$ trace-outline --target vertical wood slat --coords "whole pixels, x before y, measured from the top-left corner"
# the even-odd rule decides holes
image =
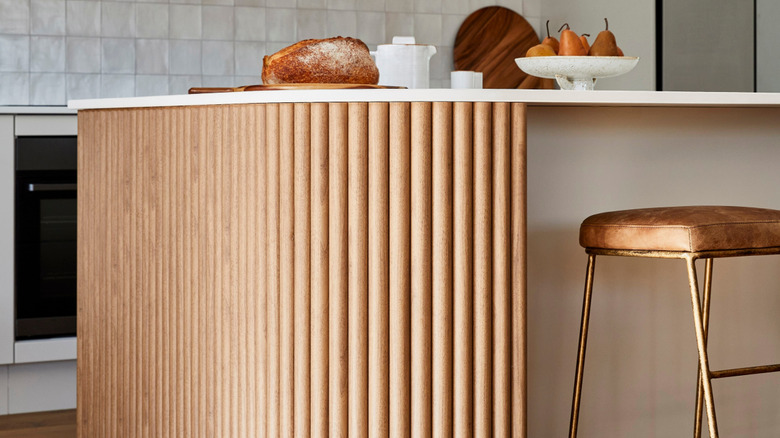
[[[388,150],[389,116],[389,105],[385,103],[369,103],[368,188],[370,201],[368,207],[368,244],[369,316],[368,320],[369,338],[368,342],[369,354],[368,372],[369,384],[368,395],[369,401],[368,416],[369,436],[373,438],[389,438],[389,432],[389,267],[388,263],[389,253],[389,154]]]
[[[452,147],[452,103],[436,102],[433,106],[432,138],[432,269],[432,436],[438,438],[453,437],[453,403],[452,382],[453,370],[452,301],[453,297],[452,242],[452,202],[453,198],[452,179],[453,152]]]
[[[311,297],[310,293],[311,261],[310,235],[311,231],[311,211],[310,207],[311,191],[311,155],[310,151],[311,133],[311,105],[299,103],[294,105],[294,133],[294,166],[295,170],[294,191],[294,209],[295,213],[294,244],[295,299],[294,304],[295,313],[294,388],[294,402],[295,408],[294,427],[295,437],[311,437],[311,418],[310,413],[311,391],[310,379],[311,355],[311,327],[310,323]]]
[[[329,104],[329,286],[329,427],[330,435],[336,437],[346,435],[348,428],[348,243],[348,111],[348,105],[344,103]]]
[[[493,326],[493,371],[493,398],[491,410],[493,414],[493,437],[511,437],[512,404],[511,395],[512,382],[511,377],[511,350],[512,346],[511,311],[511,201],[511,158],[510,154],[511,138],[510,108],[508,103],[494,103],[493,108],[493,119],[492,134],[493,144],[492,179],[493,216],[492,227],[492,258],[493,300],[492,304]]]
[[[279,148],[279,104],[272,104],[267,106],[266,113],[266,160],[267,190],[266,194],[267,212],[267,264],[266,273],[267,295],[267,349],[266,354],[268,366],[267,382],[266,425],[266,436],[271,437],[277,437],[280,433],[280,369],[279,290]]]
[[[492,142],[492,128],[491,124],[492,104],[478,101],[474,106],[474,160],[473,164],[474,186],[473,200],[474,216],[474,251],[473,255],[474,267],[473,289],[474,325],[474,417],[475,437],[488,437],[492,435],[492,384],[491,380],[492,366],[492,217],[492,160],[491,156]]]
[[[349,266],[348,305],[348,345],[349,357],[348,361],[349,387],[348,402],[349,420],[349,436],[367,436],[368,432],[368,275],[367,267],[368,222],[368,103],[350,103],[348,107],[348,214],[348,262]]]
[[[432,346],[431,335],[431,262],[431,213],[432,193],[431,180],[432,104],[428,102],[413,102],[411,106],[411,212],[411,350],[411,436],[416,437],[429,437],[431,433],[431,350]]]
[[[453,265],[453,421],[454,436],[459,437],[471,437],[473,433],[473,366],[472,278],[473,266],[472,229],[473,225],[472,202],[472,103],[456,102],[453,106]]]
[[[311,436],[328,437],[329,411],[329,253],[329,218],[328,214],[329,194],[329,151],[328,147],[329,135],[329,109],[327,103],[316,103],[311,105],[311,235],[311,367]]]
[[[527,280],[527,237],[526,233],[527,201],[527,145],[526,104],[511,103],[511,158],[512,164],[511,187],[512,204],[511,234],[512,318],[512,432],[514,437],[527,437],[527,346],[526,342],[527,332],[527,305],[526,300]]]
[[[389,346],[390,350],[389,377],[389,405],[390,437],[404,437],[409,435],[411,423],[410,412],[410,324],[410,218],[410,104],[395,102],[390,104],[389,124],[390,130],[389,153],[391,157],[389,169],[389,296]]]
[[[294,351],[295,339],[294,326],[296,313],[294,308],[295,288],[294,228],[295,224],[294,197],[295,168],[294,157],[295,150],[294,133],[294,108],[292,103],[284,103],[279,106],[279,243],[279,340],[280,349],[279,368],[280,392],[280,436],[292,436],[294,432]]]
[[[173,436],[184,430],[193,435],[256,436],[347,434],[378,436],[525,435],[525,106],[521,104],[419,103],[322,104],[236,106],[86,112],[80,119],[81,133],[80,140],[96,146],[80,150],[80,169],[89,169],[80,198],[79,236],[116,243],[112,250],[79,243],[79,286],[95,296],[80,294],[79,361],[79,380],[79,436]],[[84,209],[83,201],[108,207]],[[95,180],[109,181],[101,190]],[[109,211],[103,219],[95,211]]]

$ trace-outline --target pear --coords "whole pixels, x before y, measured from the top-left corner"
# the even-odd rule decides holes
[[[605,18],[606,27],[604,31],[600,31],[590,48],[588,55],[593,56],[619,56],[619,51],[614,34],[608,29],[608,20]]]
[[[580,37],[579,37],[582,44],[586,51],[589,51],[590,47],[589,43],[588,42],[587,37],[590,37],[590,34],[581,34]]]
[[[550,36],[549,28],[549,24],[550,20],[547,20],[546,24],[547,36],[547,37],[543,39],[542,44],[546,44],[551,47],[552,47],[556,55],[558,53],[559,49],[559,44],[558,40],[554,37]]]
[[[589,53],[582,44],[582,42],[575,32],[571,31],[567,22],[558,30],[562,30],[560,40],[560,47],[557,55],[566,56],[585,56]],[[564,26],[567,29],[563,30]]]
[[[526,54],[526,57],[551,56],[555,56],[556,54],[553,47],[552,47],[547,44],[543,43],[534,46],[529,49]]]

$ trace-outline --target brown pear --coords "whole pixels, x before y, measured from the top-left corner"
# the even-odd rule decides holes
[[[560,47],[558,53],[561,56],[586,56],[589,52],[583,47],[582,42],[575,32],[570,30],[568,23],[564,23],[558,31],[562,30],[560,38]],[[567,29],[563,30],[564,26]]]
[[[553,48],[554,52],[557,54],[559,50],[559,44],[558,40],[554,37],[550,36],[549,27],[549,20],[548,19],[546,23],[547,37],[543,39],[542,44],[545,44]]]
[[[526,57],[551,56],[555,56],[556,54],[553,48],[547,44],[542,43],[534,46],[529,49],[526,54]]]
[[[593,56],[619,56],[619,53],[614,34],[608,29],[608,21],[605,17],[606,29],[600,32],[599,33],[590,48],[588,55]]]
[[[590,45],[588,42],[587,38],[590,37],[590,34],[581,34],[579,38],[580,38],[582,44],[586,51],[586,52],[589,51],[590,47]]]

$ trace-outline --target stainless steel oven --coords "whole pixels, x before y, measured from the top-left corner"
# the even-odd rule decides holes
[[[76,336],[76,236],[77,200],[76,183],[77,143],[76,136],[41,137],[17,137],[15,147],[16,182],[15,187],[15,257],[16,323],[15,336],[17,340],[69,336]]]

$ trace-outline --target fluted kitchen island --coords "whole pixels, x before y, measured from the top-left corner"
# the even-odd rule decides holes
[[[253,92],[254,103],[200,104],[199,96],[184,96],[192,104],[153,107],[135,106],[79,110],[79,436],[347,436],[403,436],[413,433],[448,435],[474,430],[478,435],[523,436],[525,425],[524,233],[525,105],[519,102],[483,102],[397,101],[383,89],[380,100],[361,101],[359,92],[342,93],[352,101],[306,102],[306,93]]]

